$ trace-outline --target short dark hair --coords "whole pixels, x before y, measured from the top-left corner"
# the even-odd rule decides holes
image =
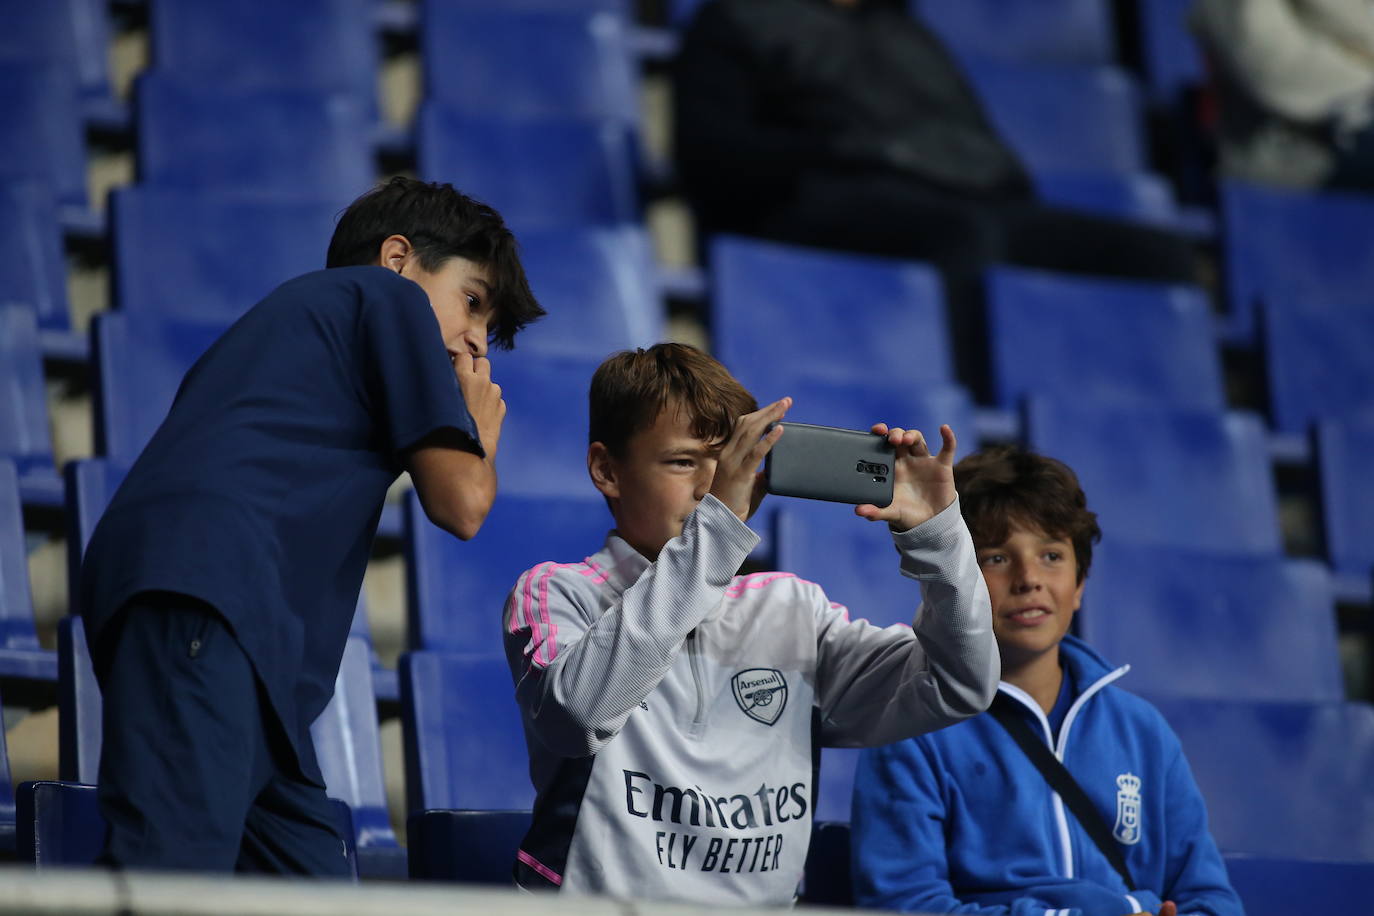
[[[589,442],[602,442],[611,454],[622,458],[631,435],[653,425],[660,413],[671,404],[686,412],[692,435],[710,443],[723,442],[731,433],[738,417],[757,410],[757,401],[719,361],[693,346],[679,343],[660,343],[646,349],[619,352],[606,359],[594,373],[589,392]]]
[[[1006,540],[1012,523],[1033,527],[1054,538],[1062,538],[1072,543],[1077,561],[1077,577],[1080,584],[1086,577],[1091,563],[1093,544],[1102,537],[1096,514],[1088,509],[1086,497],[1074,472],[1064,462],[1015,446],[996,446],[967,456],[954,465],[954,477],[963,516],[977,546],[1001,544]]]
[[[383,240],[393,235],[403,235],[412,245],[424,270],[437,271],[449,258],[460,257],[485,266],[491,272],[493,319],[491,341],[500,349],[512,349],[517,332],[546,313],[530,290],[519,256],[517,242],[497,211],[459,192],[450,184],[428,183],[398,175],[360,195],[341,215],[328,248],[326,263],[328,268],[376,264]]]

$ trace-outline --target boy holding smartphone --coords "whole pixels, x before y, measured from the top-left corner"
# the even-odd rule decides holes
[[[521,845],[515,869],[519,885],[618,897],[723,904],[787,904],[794,898],[806,858],[814,796],[813,762],[820,746],[879,745],[951,724],[987,708],[999,674],[987,596],[953,487],[954,434],[943,426],[941,449],[932,456],[919,431],[873,426],[894,448],[894,497],[889,506],[859,505],[855,514],[891,526],[902,573],[922,583],[913,626],[882,629],[853,620],[816,585],[779,572],[735,576],[758,539],[744,524],[764,496],[758,465],[785,431],[775,426],[792,403],[786,398],[761,408],[719,362],[684,344],[664,344],[608,358],[591,383],[588,470],[614,515],[615,527],[597,553],[577,563],[540,563],[518,579],[505,608],[505,644],[523,717],[537,797],[532,826]]]

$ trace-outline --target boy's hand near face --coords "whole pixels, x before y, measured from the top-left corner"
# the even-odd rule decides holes
[[[494,460],[506,411],[506,406],[499,386],[492,381],[490,361],[484,357],[475,358],[467,351],[452,352],[454,371],[468,409],[476,425],[488,461]]]
[[[905,531],[918,526],[949,506],[956,496],[953,473],[956,438],[949,425],[941,425],[942,447],[937,455],[932,456],[921,432],[917,430],[905,430],[878,423],[871,427],[872,433],[884,436],[896,448],[893,499],[887,507],[866,504],[855,507],[856,514],[871,521],[887,521],[893,531]]]
[[[721,448],[709,492],[729,508],[743,521],[748,521],[762,500],[766,486],[763,473],[757,470],[759,465],[784,432],[781,426],[775,427],[765,435],[764,431],[769,424],[781,420],[792,404],[791,397],[785,397],[773,403],[739,418],[729,438]]]

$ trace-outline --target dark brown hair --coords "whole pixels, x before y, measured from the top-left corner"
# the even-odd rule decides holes
[[[623,457],[631,435],[653,425],[660,413],[671,404],[687,414],[692,435],[710,443],[722,442],[729,436],[738,417],[757,410],[756,400],[717,360],[695,347],[678,343],[660,343],[649,348],[618,352],[604,361],[594,373],[589,394],[589,442],[602,442],[615,457]]]
[[[997,446],[966,456],[954,466],[954,476],[963,516],[977,546],[982,547],[1004,543],[1012,524],[1035,528],[1052,537],[1068,540],[1073,545],[1077,563],[1077,580],[1081,583],[1087,575],[1091,561],[1093,544],[1102,537],[1096,514],[1088,509],[1086,497],[1074,472],[1061,461],[1014,446]]]
[[[450,258],[461,257],[486,267],[492,279],[491,304],[494,310],[490,341],[499,348],[510,350],[517,332],[546,313],[530,290],[518,253],[516,240],[496,210],[457,191],[450,184],[428,183],[398,175],[359,196],[341,215],[328,248],[326,263],[328,268],[376,264],[382,242],[392,235],[403,235],[411,244],[424,271],[435,272]]]

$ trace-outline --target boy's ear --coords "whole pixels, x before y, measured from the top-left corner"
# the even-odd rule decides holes
[[[587,465],[590,477],[598,490],[609,499],[619,498],[618,476],[615,460],[604,443],[598,441],[590,444],[587,455]]]
[[[379,251],[377,264],[399,273],[407,260],[413,252],[413,247],[407,238],[402,235],[391,235],[382,241]]]

